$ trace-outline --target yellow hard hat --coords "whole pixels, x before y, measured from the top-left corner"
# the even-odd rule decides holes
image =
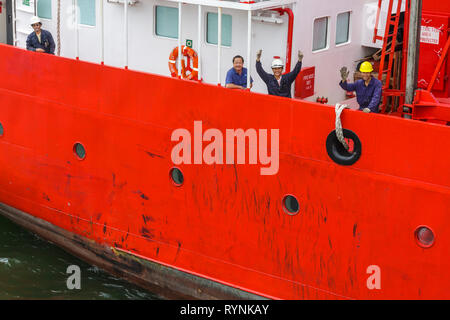
[[[373,67],[371,63],[366,61],[367,62],[363,62],[360,67],[360,72],[368,73],[369,72],[373,72]]]

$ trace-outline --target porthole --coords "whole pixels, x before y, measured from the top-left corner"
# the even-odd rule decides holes
[[[184,181],[184,177],[183,174],[180,169],[176,168],[172,168],[169,173],[170,177],[172,181],[176,186],[180,186],[182,185]]]
[[[81,143],[75,143],[73,150],[76,156],[79,160],[81,160],[85,159],[86,155],[86,151],[84,147]]]
[[[420,226],[416,228],[415,233],[415,238],[418,245],[424,248],[428,248],[432,246],[433,246],[435,240],[435,236],[433,232],[429,227],[425,226]]]
[[[295,215],[299,212],[300,206],[298,201],[296,197],[292,195],[286,195],[283,199],[283,208],[286,213],[290,215]]]

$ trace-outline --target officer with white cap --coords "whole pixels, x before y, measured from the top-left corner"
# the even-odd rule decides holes
[[[27,46],[27,50],[32,51],[46,53],[50,54],[54,54],[55,48],[55,43],[53,38],[50,32],[45,30],[41,29],[42,25],[40,18],[34,15],[30,20],[30,24],[34,30],[28,37],[26,42]]]
[[[260,60],[262,52],[262,50],[257,51],[256,65],[256,69],[258,73],[262,80],[266,83],[269,95],[273,95],[291,98],[291,86],[294,81],[301,70],[302,65],[303,53],[300,51],[298,51],[298,61],[293,71],[290,72],[283,75],[282,73],[283,71],[284,65],[281,59],[277,58],[274,59],[271,66],[272,68],[273,74],[266,73],[262,67]]]

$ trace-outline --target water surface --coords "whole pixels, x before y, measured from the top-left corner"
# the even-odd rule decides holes
[[[128,299],[157,299],[157,296],[125,281],[114,277],[96,267],[92,266],[69,254],[55,245],[39,237],[16,225],[0,215],[0,299]],[[80,266],[81,273],[81,289],[68,290],[66,282],[70,274],[66,274],[67,268],[72,265]]]

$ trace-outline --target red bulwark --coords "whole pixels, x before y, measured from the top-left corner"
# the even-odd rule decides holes
[[[93,241],[121,249],[175,268],[271,298],[290,299],[450,299],[450,169],[450,127],[382,115],[345,110],[342,116],[343,126],[357,134],[362,144],[362,156],[353,166],[341,166],[331,161],[326,150],[326,138],[335,128],[335,112],[332,106],[241,91],[40,54],[0,45],[0,115],[0,122],[4,130],[0,140],[0,201]],[[280,162],[278,175],[260,176],[260,165],[179,165],[185,177],[183,185],[178,187],[170,181],[172,133],[176,128],[184,128],[192,132],[194,120],[203,120],[203,129],[280,129]],[[419,226],[428,226],[435,234],[434,244],[429,249],[418,245],[415,232]],[[290,215],[283,209],[282,200],[287,194],[296,196],[300,204],[299,214]],[[86,151],[85,160],[79,160],[74,154],[74,143],[82,143]]]

